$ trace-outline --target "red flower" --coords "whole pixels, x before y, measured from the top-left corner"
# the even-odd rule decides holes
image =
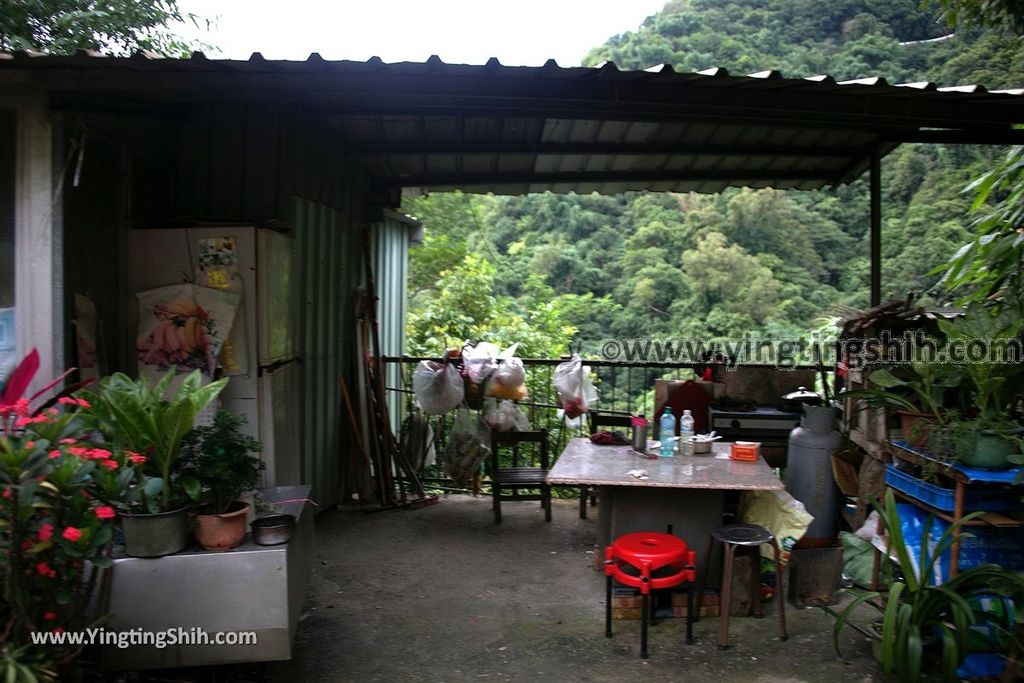
[[[73,446],[68,449],[70,454],[80,457],[87,457],[90,449],[80,446]]]
[[[58,444],[66,445],[69,445],[77,443],[77,440],[73,438],[66,438],[58,440]]]
[[[10,498],[12,494],[10,488],[5,487],[0,496],[6,499]]]
[[[55,620],[57,618],[57,614],[55,612],[51,611],[46,611],[43,616],[44,620],[51,621]]]
[[[110,469],[115,469],[118,467],[118,463],[116,461],[109,459],[104,460],[100,460],[99,463],[100,466],[109,468]]]
[[[34,440],[30,440],[25,442],[25,447],[28,448],[34,448],[36,443]]]
[[[74,527],[66,527],[62,534],[63,538],[71,542],[76,542],[82,537],[82,532],[78,529]]]
[[[85,408],[90,408],[91,404],[87,400],[71,397],[61,397],[58,401],[59,403],[67,405],[73,405]]]
[[[53,421],[50,417],[45,414],[41,414],[34,417],[26,416],[18,418],[15,424],[17,427],[22,428],[28,425],[38,423],[48,423]]]
[[[87,456],[89,459],[100,460],[110,458],[112,454],[111,451],[105,449],[99,448],[94,448],[87,451]]]
[[[146,462],[146,456],[141,455],[137,453],[130,451],[126,451],[127,454],[130,461],[135,464],[141,464]]]
[[[54,459],[61,457],[62,453],[60,450],[51,450],[48,454],[49,458]]]
[[[94,511],[94,513],[97,518],[105,520],[114,518],[116,514],[115,510],[109,506],[103,506],[97,507]]]
[[[46,562],[41,562],[36,565],[36,571],[41,575],[46,576],[50,576],[53,571]]]
[[[54,528],[52,524],[44,523],[46,524],[41,525],[38,532],[38,536],[41,541],[46,541],[50,539],[52,535]]]

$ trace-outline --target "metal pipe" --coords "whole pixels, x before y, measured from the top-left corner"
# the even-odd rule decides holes
[[[881,195],[880,188],[881,180],[880,155],[877,148],[872,151],[870,159],[870,240],[870,306],[878,306],[881,302]]]

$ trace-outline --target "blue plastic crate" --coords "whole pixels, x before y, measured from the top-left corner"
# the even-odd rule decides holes
[[[887,465],[885,483],[895,489],[942,511],[954,512],[955,490],[938,486],[896,469],[893,465]],[[1021,499],[1024,494],[1024,488],[980,488],[976,486],[968,486],[965,490],[964,511],[992,511],[1024,509],[1024,503]]]

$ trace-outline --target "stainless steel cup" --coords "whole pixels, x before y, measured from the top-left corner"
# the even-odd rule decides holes
[[[647,435],[648,427],[645,425],[640,426],[634,425],[632,427],[632,449],[643,454],[647,447]]]

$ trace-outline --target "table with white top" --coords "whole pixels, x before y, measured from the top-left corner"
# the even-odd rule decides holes
[[[568,444],[549,473],[547,480],[550,485],[581,486],[597,486],[599,491],[596,566],[603,558],[603,549],[611,540],[624,534],[639,531],[665,531],[668,526],[698,554],[698,571],[703,569],[703,556],[709,534],[722,523],[726,490],[783,490],[785,486],[761,457],[756,461],[739,461],[728,458],[731,444],[720,442],[712,444],[712,454],[650,458],[626,446],[593,444],[588,438],[573,438]],[[645,479],[630,473],[635,470],[646,470]],[[712,576],[717,575],[713,565]]]

